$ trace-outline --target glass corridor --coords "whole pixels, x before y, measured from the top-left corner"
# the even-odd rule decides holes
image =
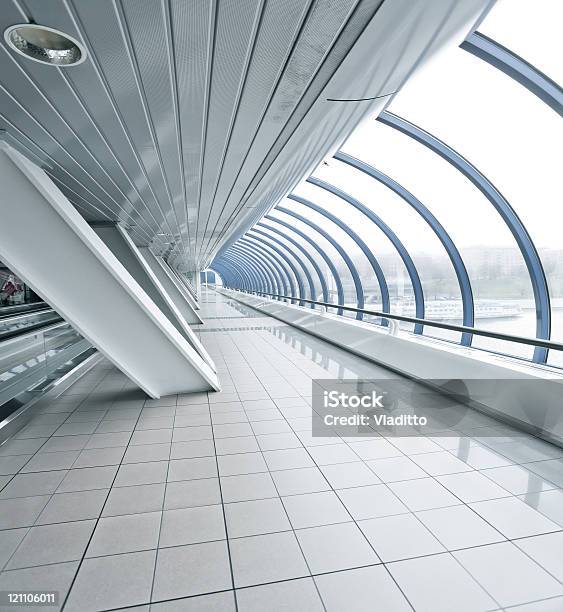
[[[555,1],[540,2],[531,16],[527,2],[498,2],[475,31],[458,47],[442,52],[410,80],[381,115],[360,125],[333,157],[324,161],[307,179],[233,244],[220,252],[211,265],[229,288],[295,298],[294,303],[319,307],[300,300],[318,301],[406,317],[400,324],[405,330],[562,368],[563,353],[558,347],[563,339],[563,250],[561,246],[562,208],[561,161],[563,157],[563,95],[559,61],[563,51],[555,24],[563,22],[563,4]],[[387,325],[387,319],[331,308],[332,312]],[[541,345],[504,340],[502,335],[552,341]],[[495,338],[446,327],[461,326],[501,335]],[[422,324],[426,321],[446,323],[442,328]]]

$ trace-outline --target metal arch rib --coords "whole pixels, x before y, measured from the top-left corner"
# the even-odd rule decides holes
[[[438,155],[462,173],[491,203],[500,215],[516,240],[525,262],[531,279],[534,296],[536,312],[536,338],[549,340],[551,331],[551,317],[549,293],[546,276],[537,250],[526,228],[510,204],[488,178],[456,151],[436,137],[404,119],[385,110],[376,120],[412,138]],[[542,347],[536,347],[534,354],[534,361],[538,363],[546,363],[549,349]]]
[[[391,228],[377,215],[361,202],[342,190],[325,181],[312,177],[308,177],[307,182],[323,189],[342,199],[368,217],[387,237],[396,249],[406,268],[413,288],[415,303],[416,318],[424,318],[425,309],[424,306],[424,295],[422,286],[418,272],[414,263],[409,253],[402,242]],[[424,327],[420,324],[416,324],[413,333],[422,334]]]

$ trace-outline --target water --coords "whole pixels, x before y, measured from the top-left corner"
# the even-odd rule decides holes
[[[514,318],[500,319],[477,319],[475,323],[476,328],[495,332],[534,338],[536,326],[536,314],[534,309],[525,309],[520,316]],[[535,347],[495,339],[475,336],[473,342],[475,347],[526,358],[531,358]],[[553,308],[552,313],[552,341],[563,341],[563,308]],[[459,335],[446,330],[428,329],[426,333],[435,337],[457,340]],[[550,350],[548,364],[563,368],[563,351]]]

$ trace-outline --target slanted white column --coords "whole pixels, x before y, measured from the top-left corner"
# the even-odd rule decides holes
[[[153,398],[169,394],[218,389],[219,383],[214,370],[159,308],[151,298],[43,171],[7,144],[0,142],[0,183],[3,189],[0,204],[0,258],[102,353]]]
[[[180,285],[181,285],[183,292],[187,294],[194,305],[196,309],[200,309],[199,301],[199,294],[184,275],[174,270],[173,272],[177,278]]]
[[[179,280],[165,261],[160,257],[153,254],[148,247],[140,247],[139,250],[146,262],[165,290],[172,298],[182,314],[187,321],[192,324],[201,324],[203,321],[196,312],[193,300],[190,296],[186,295],[187,291],[181,285]]]
[[[194,323],[200,322],[199,318],[186,303],[182,296],[171,288],[168,283],[164,286],[155,274],[147,261],[148,256],[146,247],[138,247],[123,228],[113,223],[94,223],[90,225],[94,230],[162,312],[209,365],[215,370],[213,361],[189,325],[186,316]],[[167,288],[172,290],[167,292]]]

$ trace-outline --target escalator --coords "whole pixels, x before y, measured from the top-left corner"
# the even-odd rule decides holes
[[[91,344],[62,319],[60,315],[46,304],[38,303],[4,308],[0,309],[0,444],[6,439],[8,431],[12,436],[14,427],[8,427],[15,414],[44,394],[62,377],[95,352]]]

